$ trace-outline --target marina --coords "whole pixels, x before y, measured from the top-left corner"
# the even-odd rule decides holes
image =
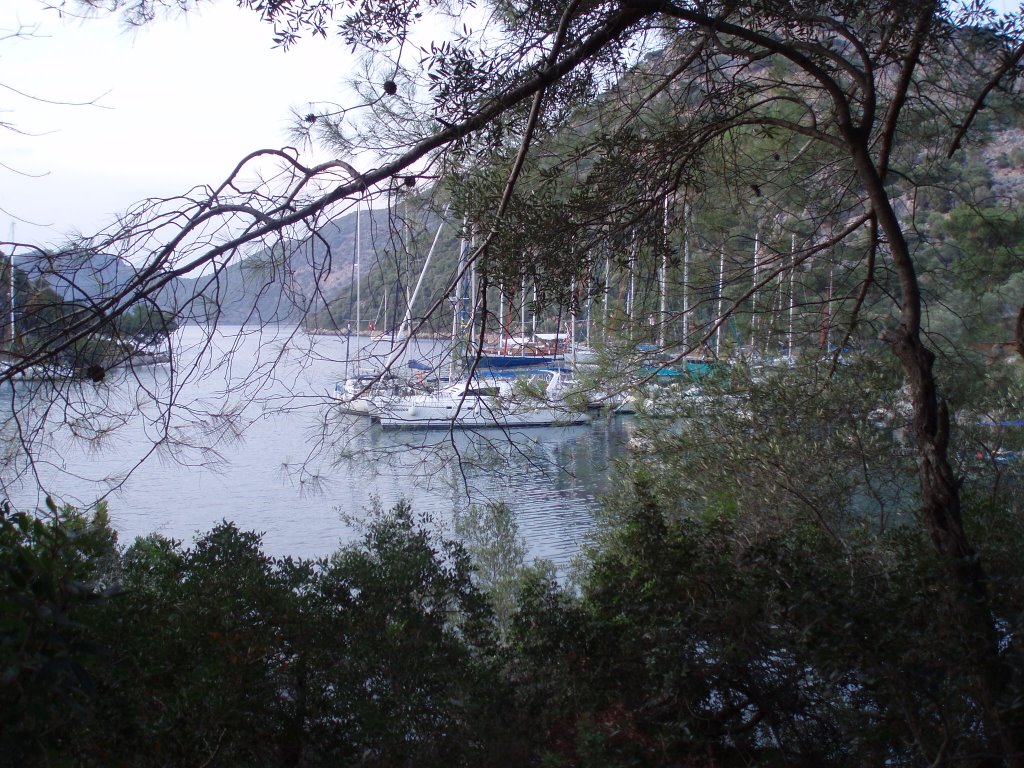
[[[85,506],[104,496],[122,544],[154,532],[186,542],[227,518],[243,529],[263,532],[266,552],[279,556],[325,556],[357,535],[359,522],[376,506],[386,508],[407,499],[416,513],[430,515],[442,529],[451,525],[453,514],[471,505],[502,501],[512,506],[530,558],[541,557],[566,565],[591,531],[600,494],[612,486],[614,461],[625,449],[631,425],[627,419],[601,416],[582,425],[518,426],[499,429],[385,429],[363,415],[346,413],[328,394],[344,374],[346,338],[306,336],[292,327],[221,328],[204,350],[204,329],[189,325],[175,332],[177,349],[184,359],[201,349],[200,365],[177,363],[177,376],[186,380],[177,393],[180,420],[199,411],[239,414],[233,429],[205,435],[213,448],[198,450],[201,435],[185,434],[203,425],[181,421],[172,424],[178,445],[165,440],[156,449],[158,415],[153,405],[99,442],[74,439],[66,429],[51,436],[52,453],[37,461],[38,486],[30,476],[7,485],[11,500],[18,507],[42,507],[47,492],[62,502]],[[124,373],[89,391],[104,402],[106,412],[137,401],[140,389],[162,391],[172,368],[153,366]],[[249,379],[271,358],[277,362],[276,374],[257,387]],[[429,342],[422,342],[415,352],[430,352]],[[230,350],[234,358],[230,367],[224,362]]]

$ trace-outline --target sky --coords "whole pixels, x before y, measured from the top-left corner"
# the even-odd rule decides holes
[[[256,148],[288,146],[292,111],[308,112],[311,102],[341,99],[351,60],[336,41],[306,38],[287,51],[273,48],[272,30],[255,15],[222,1],[190,16],[159,20],[139,30],[127,31],[116,18],[76,20],[41,10],[40,0],[1,0],[0,11],[0,119],[18,130],[0,130],[0,240],[8,240],[13,230],[16,241],[57,245],[68,231],[89,234],[111,222],[115,215],[140,199],[181,193],[200,183],[218,183],[245,154]],[[51,101],[96,104],[83,106],[51,105],[19,95],[15,90]],[[34,35],[15,39],[9,36],[18,28],[34,28]]]

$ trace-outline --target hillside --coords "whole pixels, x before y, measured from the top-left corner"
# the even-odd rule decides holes
[[[261,323],[307,323],[311,328],[340,329],[355,318],[354,306],[349,311],[350,289],[355,283],[356,238],[356,212],[351,212],[320,227],[315,235],[287,244],[285,258],[277,251],[265,250],[233,263],[218,273],[180,281],[174,292],[174,305],[187,308],[183,320],[202,324],[214,318],[230,324]],[[361,259],[359,267],[366,293],[363,297],[363,318],[381,314],[383,276],[394,274],[397,262],[421,262],[429,243],[420,251],[424,238],[421,225],[410,224],[413,239],[408,247],[403,244],[409,237],[393,213],[381,207],[361,213]]]

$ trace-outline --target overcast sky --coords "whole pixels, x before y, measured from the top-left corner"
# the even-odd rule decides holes
[[[116,19],[62,20],[54,12],[41,12],[38,0],[1,0],[0,29],[7,36],[20,25],[37,28],[34,37],[0,40],[0,120],[30,135],[0,129],[0,169],[0,241],[9,239],[12,223],[17,241],[58,242],[66,231],[93,232],[111,221],[113,216],[141,198],[182,193],[197,183],[217,183],[245,153],[254,149],[287,145],[292,108],[305,112],[311,101],[340,99],[350,60],[339,44],[308,38],[287,52],[272,47],[271,27],[260,23],[256,15],[224,1],[190,17],[158,21],[143,29],[127,33]],[[96,99],[99,106],[51,106],[17,95],[11,88],[51,101],[84,102]]]

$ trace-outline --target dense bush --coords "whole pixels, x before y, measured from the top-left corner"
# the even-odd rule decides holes
[[[544,566],[521,569],[501,632],[462,545],[437,537],[403,505],[372,520],[362,540],[321,561],[277,560],[262,554],[259,537],[224,522],[189,547],[154,535],[119,550],[102,510],[90,517],[66,508],[40,518],[4,509],[0,531],[0,663],[2,670],[0,761],[9,765],[446,765],[654,766],[999,764],[998,749],[986,733],[970,654],[941,565],[926,542],[911,526],[840,541],[814,526],[783,527],[751,537],[729,512],[683,518],[639,475],[609,506],[613,521],[573,587],[560,582]],[[1007,678],[1021,679],[1019,637],[1024,606],[1024,562],[1017,545],[1024,534],[1020,519],[987,497],[970,511],[992,575],[991,594]]]
[[[988,739],[978,702],[969,636],[962,632],[957,601],[943,585],[950,583],[924,536],[905,526],[878,537],[839,541],[813,526],[781,529],[753,540],[729,517],[676,518],[639,483],[626,496],[617,526],[588,566],[579,603],[584,624],[563,635],[563,647],[548,646],[535,669],[553,677],[552,656],[569,659],[553,689],[576,691],[574,703],[560,713],[574,739],[562,747],[569,763],[587,765],[861,765],[998,764],[999,746]],[[1013,541],[1020,541],[1022,522],[989,509],[986,523],[1000,531],[998,542],[978,531],[990,562],[999,564],[998,608],[1007,676],[1019,681],[1022,669],[1018,646],[1024,564]],[[520,616],[519,637],[529,646],[536,623],[547,624],[543,600]],[[1004,705],[1017,707],[1016,690]]]
[[[502,683],[496,676],[489,606],[470,581],[469,562],[459,545],[438,541],[415,523],[408,509],[400,507],[372,522],[362,543],[318,561],[273,560],[262,554],[259,537],[224,522],[188,548],[154,535],[118,553],[103,516],[88,520],[71,510],[55,511],[48,522],[21,514],[4,516],[2,661],[4,672],[2,760],[22,766],[64,760],[80,765],[434,765],[493,764],[492,750],[501,748]],[[96,592],[103,579],[118,579],[117,595]]]

